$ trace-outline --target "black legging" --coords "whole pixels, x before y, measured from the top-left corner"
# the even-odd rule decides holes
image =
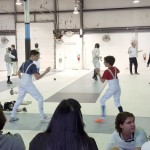
[[[148,58],[147,66],[149,66],[150,62],[150,54],[149,56],[149,60]]]
[[[94,72],[93,77],[97,78],[96,68],[95,70],[94,68]]]
[[[136,57],[132,57],[134,58],[129,58],[130,66],[130,73],[132,73],[132,65],[134,64],[135,69],[135,73],[137,73],[138,64],[137,61]]]

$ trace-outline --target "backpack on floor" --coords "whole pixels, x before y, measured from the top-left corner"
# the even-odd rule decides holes
[[[6,102],[5,101],[3,110],[6,111],[12,111],[15,103],[17,101],[12,101],[10,102]]]

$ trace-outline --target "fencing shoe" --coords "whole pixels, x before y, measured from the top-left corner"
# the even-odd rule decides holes
[[[46,116],[42,117],[44,118],[40,118],[41,123],[49,123],[50,122],[50,118]]]
[[[18,120],[20,119],[16,117],[10,117],[9,122],[19,121]]]

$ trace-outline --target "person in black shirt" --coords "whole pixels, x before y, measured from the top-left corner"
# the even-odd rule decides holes
[[[149,67],[150,61],[150,52],[149,54],[149,58],[147,63],[147,67]]]
[[[12,73],[11,59],[14,58],[15,60],[15,55],[14,57],[11,53],[11,49],[9,46],[6,50],[6,53],[4,57],[4,61],[6,62],[7,72],[7,84],[12,84],[11,80],[10,82],[10,77]]]
[[[17,75],[18,67],[18,63],[17,50],[16,51],[15,46],[13,43],[11,46],[12,51],[11,49],[11,54],[16,57],[11,59],[13,71],[13,74],[11,75],[16,76]]]

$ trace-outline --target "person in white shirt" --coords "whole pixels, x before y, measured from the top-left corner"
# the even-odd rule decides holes
[[[4,61],[6,62],[7,72],[7,76],[8,80],[7,78],[7,84],[12,84],[11,80],[10,82],[10,77],[12,73],[12,66],[11,62],[12,64],[11,59],[15,59],[15,56],[11,54],[11,49],[9,46],[6,50],[6,53],[4,57]]]
[[[100,71],[100,64],[99,60],[101,59],[100,54],[100,50],[99,49],[100,45],[97,43],[96,42],[95,47],[92,51],[92,55],[93,61],[92,60],[94,67],[94,73],[92,78],[95,80],[97,80],[97,76],[96,69],[99,69]]]
[[[36,66],[39,74],[40,70],[40,60],[36,60],[38,61],[33,61],[33,62]],[[35,43],[35,50],[39,52],[40,52],[40,50],[39,47],[38,49],[39,45],[38,43]]]
[[[141,150],[142,145],[146,142],[148,141],[147,136],[145,132],[142,128],[136,128],[135,123],[135,117],[132,113],[128,112],[122,112],[118,114],[115,121],[115,126],[116,130],[111,136],[109,140],[107,145],[106,150]]]
[[[138,66],[137,57],[137,53],[142,51],[137,51],[136,44],[136,42],[134,41],[130,44],[132,45],[128,50],[129,58],[129,62],[130,74],[133,75],[132,69],[132,65],[134,64],[135,70],[135,75],[139,75],[139,73],[137,71]]]

